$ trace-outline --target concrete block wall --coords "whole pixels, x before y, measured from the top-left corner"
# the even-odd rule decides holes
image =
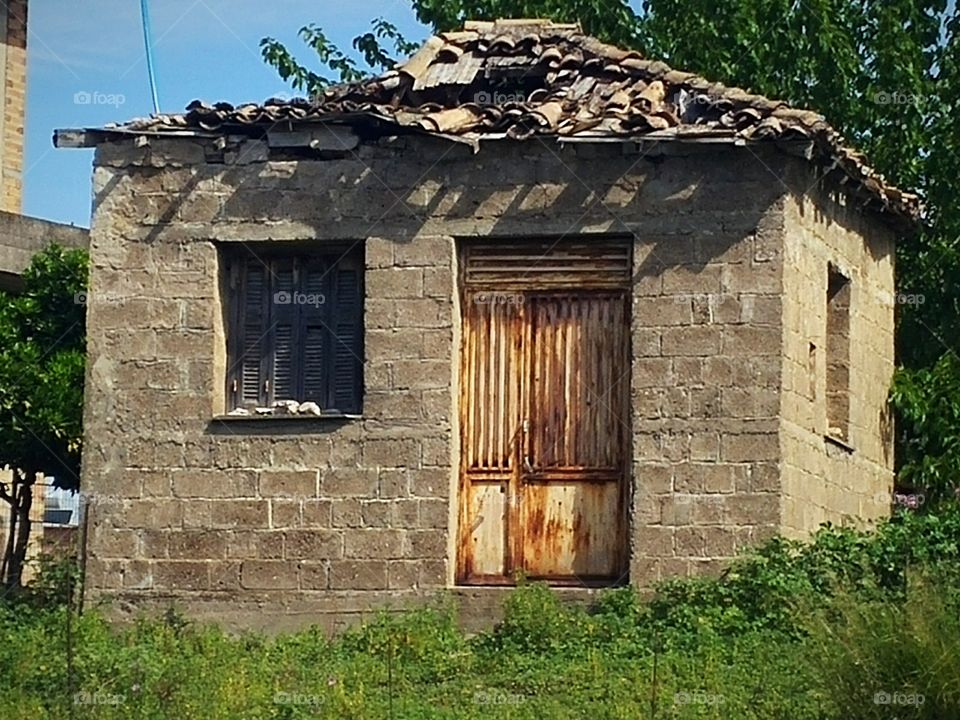
[[[861,525],[890,514],[893,484],[893,421],[886,402],[894,369],[894,234],[879,219],[844,206],[818,186],[805,165],[797,161],[788,170],[787,176],[794,191],[786,199],[785,263],[791,270],[784,275],[783,358],[783,394],[781,426],[783,533],[803,539],[824,522]],[[832,264],[850,280],[850,305],[849,436],[843,446],[828,440],[826,370],[828,269]]]
[[[633,301],[633,359],[632,396],[634,445],[631,582],[645,586],[663,578],[716,572],[739,550],[775,534],[779,524],[779,475],[778,418],[780,403],[780,333],[782,272],[783,203],[772,186],[764,194],[747,196],[731,183],[726,210],[699,215],[694,202],[690,217],[673,229],[666,222],[662,242],[638,235],[635,256],[638,280]]]
[[[0,289],[17,292],[23,289],[22,273],[29,265],[34,255],[49,245],[54,243],[69,248],[85,248],[88,244],[88,231],[84,228],[60,224],[22,215],[0,211]]]
[[[363,420],[260,424],[211,421],[224,410],[223,330],[218,293],[221,259],[213,226],[193,220],[157,224],[140,213],[168,213],[179,200],[154,183],[181,177],[176,164],[159,171],[139,169],[122,178],[123,194],[109,188],[116,171],[98,168],[95,189],[104,196],[92,233],[92,275],[89,295],[90,359],[85,480],[91,515],[89,572],[94,592],[179,597],[189,608],[225,599],[282,606],[290,595],[318,600],[317,614],[341,617],[369,610],[375,604],[359,601],[354,591],[376,591],[380,601],[446,586],[450,463],[443,450],[449,445],[452,336],[451,294],[432,277],[451,274],[453,241],[447,237],[429,237],[400,249],[377,237],[358,237],[367,264],[366,383]],[[223,166],[187,170],[197,181],[197,198],[186,204],[179,217],[198,218],[196,205],[222,207]]]
[[[690,147],[548,146],[538,141],[489,143],[478,152],[438,140],[411,137],[382,140],[335,160],[283,160],[258,141],[228,138],[225,147],[186,139],[110,142],[97,148],[88,322],[90,356],[85,417],[84,487],[91,502],[88,597],[112,596],[130,609],[175,601],[194,614],[234,618],[238,625],[284,627],[310,621],[336,623],[385,604],[405,602],[451,584],[458,476],[458,318],[455,250],[459,238],[629,234],[636,238],[632,342],[631,582],[644,587],[664,576],[714,571],[740,547],[767,537],[781,527],[781,363],[786,264],[783,251],[787,189],[769,174],[783,172],[787,162],[775,150],[697,149]],[[224,409],[224,354],[219,247],[289,242],[362,243],[366,262],[364,418],[293,425],[212,421]]]

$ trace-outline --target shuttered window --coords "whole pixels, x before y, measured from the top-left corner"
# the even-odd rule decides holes
[[[362,357],[363,260],[360,252],[347,253],[282,255],[248,254],[228,259],[230,300],[228,396],[231,408],[273,407],[279,401],[315,402],[323,412],[359,414],[362,406]]]

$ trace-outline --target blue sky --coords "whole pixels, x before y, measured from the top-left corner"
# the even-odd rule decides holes
[[[91,127],[151,114],[151,104],[137,0],[43,0],[31,3],[29,20],[24,214],[88,227],[91,201],[90,178],[93,150],[57,150],[51,145],[54,128]],[[192,100],[259,101],[291,91],[260,58],[258,42],[266,34],[280,39],[304,61],[310,60],[310,51],[297,41],[296,32],[303,25],[315,21],[345,50],[354,36],[368,28],[371,18],[383,16],[393,21],[409,38],[420,39],[428,32],[416,22],[407,0],[356,0],[352,2],[320,2],[310,0],[150,0],[161,112],[177,112]]]

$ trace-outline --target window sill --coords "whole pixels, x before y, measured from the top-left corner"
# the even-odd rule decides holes
[[[331,413],[324,413],[320,415],[273,414],[230,415],[226,414],[215,416],[211,419],[215,422],[234,423],[272,423],[276,422],[301,423],[313,423],[334,420],[360,420],[364,417],[359,414]]]
[[[855,452],[855,448],[846,441],[835,436],[831,435],[824,435],[824,440],[827,445],[836,447],[848,454],[852,454]]]
[[[353,414],[327,413],[320,415],[219,415],[212,417],[207,427],[207,434],[223,436],[295,436],[320,435],[336,432],[344,426],[362,419],[362,415]]]

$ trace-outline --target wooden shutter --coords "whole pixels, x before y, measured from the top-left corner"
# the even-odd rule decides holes
[[[269,406],[281,400],[314,401],[326,412],[360,413],[362,402],[363,339],[362,334],[363,289],[362,262],[356,255],[342,257],[338,254],[319,257],[275,257],[264,262],[261,258],[239,259],[231,266],[232,311],[230,391],[234,406]]]
[[[268,269],[256,260],[240,264],[239,290],[240,304],[237,328],[239,340],[235,347],[238,354],[236,363],[237,379],[237,405],[257,405],[265,403],[264,382],[266,377],[268,314]]]
[[[363,355],[362,336],[362,307],[363,301],[361,271],[357,264],[344,257],[331,272],[331,287],[333,300],[330,304],[329,323],[331,330],[331,356],[332,362],[330,402],[333,409],[346,413],[359,413],[361,408]]]
[[[323,302],[317,302],[306,305],[302,308],[300,330],[302,349],[300,357],[301,396],[302,400],[315,402],[325,411],[330,409],[328,398],[328,370],[330,362],[330,345],[326,317],[330,300],[329,285],[329,265],[317,262],[305,265],[302,275],[301,288],[305,294]]]
[[[269,353],[271,360],[271,380],[268,396],[269,403],[281,400],[298,400],[298,367],[300,362],[296,348],[296,326],[301,306],[294,294],[298,292],[297,273],[298,269],[291,258],[270,262],[272,283],[269,301],[272,314]]]

